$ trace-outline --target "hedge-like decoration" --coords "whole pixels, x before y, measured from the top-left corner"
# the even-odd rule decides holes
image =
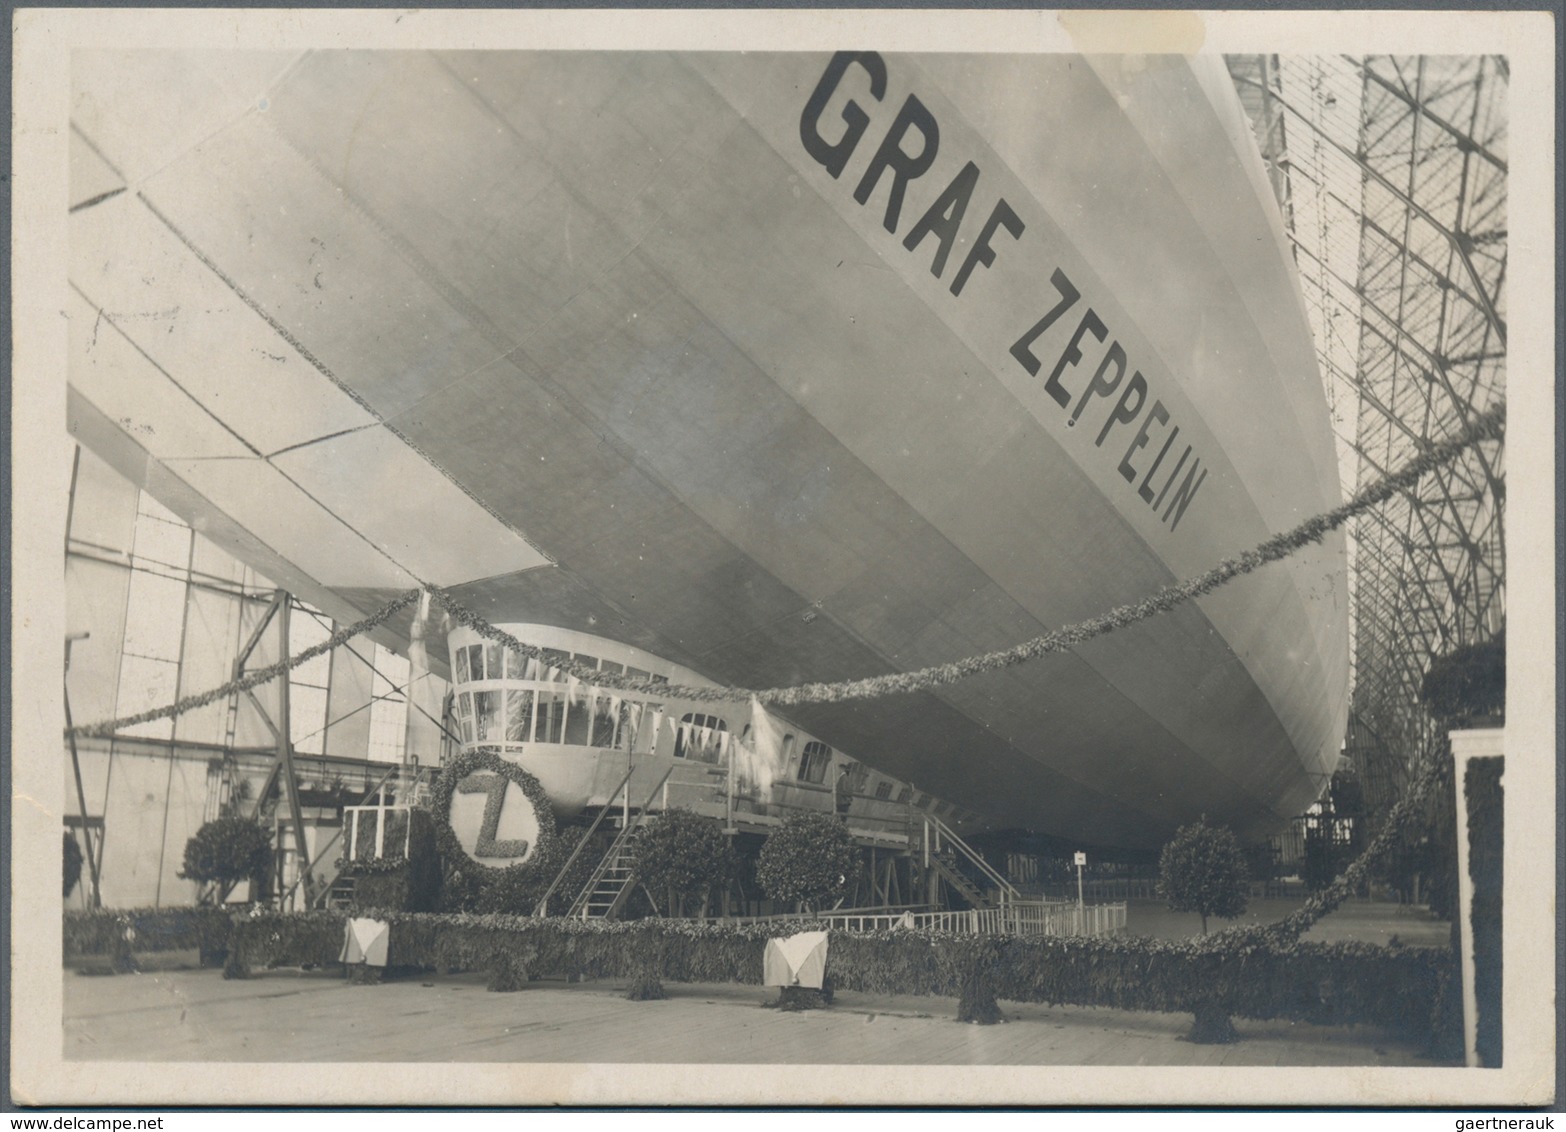
[[[1463,803],[1468,811],[1469,871],[1473,886],[1470,921],[1475,973],[1474,984],[1477,1011],[1476,1046],[1483,1066],[1494,1068],[1503,1065],[1502,988],[1502,902],[1504,838],[1504,793],[1502,783],[1504,759],[1500,757],[1473,758],[1466,766]]]
[[[508,868],[530,870],[538,860],[547,858],[556,834],[552,805],[539,781],[517,764],[503,758],[495,747],[480,747],[458,755],[442,770],[431,791],[430,808],[434,822],[437,850],[447,861],[468,862],[497,875]],[[508,866],[494,866],[470,855],[462,845],[450,823],[450,808],[453,796],[470,775],[485,771],[493,772],[518,785],[535,808],[539,829],[537,841],[524,861]],[[483,846],[497,828],[504,800],[504,792],[493,792],[487,803],[479,845]],[[498,850],[497,856],[505,856],[509,844],[502,842],[490,846]]]
[[[1192,942],[1127,938],[989,937],[913,931],[854,933],[830,932],[827,973],[837,991],[963,997],[979,1008],[993,1000],[1193,1014],[1215,1011],[1260,1020],[1279,1019],[1333,1025],[1378,1025],[1439,1050],[1451,1048],[1449,1031],[1461,1021],[1454,1005],[1455,958],[1449,949],[1388,947],[1364,943],[1296,943],[1280,947],[1253,944],[1221,951]],[[426,915],[390,913],[389,968],[438,968],[541,975],[761,985],[766,941],[784,932],[826,929],[821,922],[802,920],[783,925],[712,921],[590,921],[498,915]],[[340,951],[344,917],[336,912],[264,916],[239,921],[229,956],[237,974],[268,965],[334,963]]]
[[[338,877],[354,878],[352,906],[355,911],[382,909],[415,912],[433,912],[439,909],[442,889],[442,867],[436,845],[435,820],[423,808],[414,808],[401,816],[411,824],[408,840],[408,856],[363,857],[357,860],[337,859]],[[394,849],[400,854],[402,849],[400,832]]]
[[[204,962],[222,954],[228,946],[234,913],[231,909],[211,906],[185,906],[121,910],[107,909],[66,911],[63,918],[62,951],[66,958],[90,956],[114,956],[125,950],[142,953],[193,949],[200,950]]]

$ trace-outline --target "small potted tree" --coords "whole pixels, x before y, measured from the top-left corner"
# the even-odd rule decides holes
[[[203,883],[231,886],[239,881],[265,875],[271,857],[271,840],[266,830],[256,821],[237,815],[227,815],[205,823],[186,843],[182,868],[177,876]]]
[[[705,919],[715,894],[731,879],[735,869],[735,861],[729,842],[716,823],[689,810],[676,808],[668,811],[637,834],[634,871],[648,891],[666,899],[669,916],[681,918],[693,905],[697,918]]]
[[[845,891],[847,877],[854,874],[858,852],[845,823],[835,816],[809,812],[792,815],[765,842],[756,860],[756,880],[774,902],[792,903],[796,909],[813,910]],[[814,1009],[832,1002],[831,980],[824,980],[821,989],[793,986],[783,986],[777,1006],[789,1010]]]
[[[857,851],[846,825],[834,816],[806,812],[792,815],[765,842],[757,859],[756,874],[758,882],[771,899],[810,911],[844,891],[847,877],[855,872]]]
[[[1244,913],[1248,898],[1248,873],[1245,858],[1237,839],[1228,828],[1209,826],[1203,818],[1178,830],[1162,851],[1160,861],[1159,893],[1175,911],[1195,911],[1201,916],[1202,934],[1205,938],[1209,915],[1231,920]],[[1239,1039],[1226,1011],[1216,999],[1206,998],[1194,1004],[1195,1021],[1189,1040],[1206,1044],[1234,1042]]]

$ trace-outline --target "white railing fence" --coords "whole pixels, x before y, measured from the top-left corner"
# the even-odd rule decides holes
[[[791,921],[823,922],[832,929],[850,932],[888,931],[897,929],[938,931],[965,934],[1028,936],[1105,936],[1123,933],[1126,927],[1126,903],[1079,906],[1069,902],[1010,902],[1003,907],[974,909],[963,911],[835,912],[750,918],[750,922],[786,924]]]

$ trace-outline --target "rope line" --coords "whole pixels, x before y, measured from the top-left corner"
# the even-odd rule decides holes
[[[547,656],[544,649],[521,641],[493,625],[432,583],[402,594],[377,613],[338,631],[325,641],[290,658],[162,708],[65,730],[67,735],[106,737],[123,728],[162,718],[172,718],[243,689],[254,688],[378,626],[427,592],[454,620],[486,640],[507,647],[596,687],[657,697],[702,702],[747,702],[752,699],[779,706],[836,702],[924,691],[1020,664],[1067,649],[1169,611],[1313,543],[1396,494],[1411,490],[1420,478],[1482,442],[1504,437],[1506,406],[1502,400],[1478,416],[1456,435],[1429,445],[1400,469],[1359,490],[1349,501],[1239,555],[1224,559],[1206,572],[1165,587],[1142,601],[1120,605],[1101,615],[1071,624],[1011,647],[913,671],[832,683],[816,683],[758,690],[637,680],[582,666],[569,659]]]

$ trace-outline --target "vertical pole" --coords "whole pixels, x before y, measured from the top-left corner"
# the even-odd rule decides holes
[[[429,590],[421,592],[417,609],[410,625],[409,666],[408,682],[405,694],[406,708],[403,761],[405,765],[412,759],[439,753],[441,732],[436,720],[441,716],[441,705],[434,699],[437,695],[436,686],[430,677],[428,658],[428,636],[436,629]]]
[[[1085,929],[1085,924],[1083,890],[1082,865],[1079,859],[1077,864],[1078,884],[1078,907],[1077,912],[1078,934],[1082,934]]]
[[[310,856],[307,844],[291,745],[290,676],[285,672],[279,679],[279,700],[278,755],[284,771],[286,790],[291,812],[298,862],[306,905],[314,900],[314,882],[310,867]],[[285,593],[281,595],[279,619],[281,642],[280,653],[285,658],[289,655],[291,598]]]
[[[734,829],[735,760],[735,740],[731,739],[727,745],[726,756],[727,764],[725,829]]]
[[[101,901],[98,862],[94,852],[93,841],[89,824],[79,760],[78,748],[74,733],[69,730],[73,727],[67,682],[65,689],[64,701],[65,719],[68,735],[80,815],[82,820],[82,829],[91,881],[91,908],[101,907]],[[67,672],[69,667],[70,639],[66,643],[66,659],[65,664]]]

